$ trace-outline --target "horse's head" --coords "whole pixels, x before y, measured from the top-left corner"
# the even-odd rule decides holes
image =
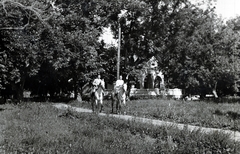
[[[100,89],[104,90],[105,88],[105,84],[103,80],[102,80],[98,86],[98,89]]]
[[[103,89],[103,87],[101,83],[97,86],[98,89],[102,88],[100,89]]]
[[[118,92],[116,94],[118,100],[125,101],[126,97],[127,85],[126,84],[122,84],[124,85],[120,86]]]
[[[124,94],[127,90],[127,86],[128,85],[124,84],[123,85],[119,87],[119,92],[120,94]]]

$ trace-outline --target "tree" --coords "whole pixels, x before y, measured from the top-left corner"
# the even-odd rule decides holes
[[[97,14],[100,9],[101,5],[97,5],[98,1],[82,1],[84,2],[74,1],[69,2],[67,1],[61,1],[62,9],[63,10],[61,20],[58,20],[58,27],[60,31],[62,31],[61,35],[64,39],[64,45],[68,49],[61,54],[65,55],[60,57],[66,58],[66,63],[58,68],[61,72],[65,71],[68,72],[65,76],[65,79],[72,79],[72,89],[75,93],[75,97],[77,97],[80,88],[90,81],[92,77],[98,73],[105,71],[102,67],[103,62],[101,60],[99,53],[100,44],[97,39],[100,35],[102,31],[102,25],[101,18],[102,20],[101,14]]]
[[[16,92],[14,97],[20,101],[22,99],[24,86],[27,77],[31,76],[36,74],[40,66],[39,59],[42,59],[40,50],[41,42],[40,43],[41,35],[46,31],[51,30],[51,25],[48,23],[50,19],[58,13],[52,1],[37,1],[39,2],[21,0],[17,1],[9,0],[2,0],[0,3],[1,7],[0,12],[1,19],[0,32],[2,37],[1,42],[1,47],[4,59],[4,68],[0,69],[4,73],[1,78],[3,89],[8,90],[13,90]],[[9,87],[9,89],[5,88]]]
[[[176,87],[186,89],[188,93],[207,93],[206,89],[209,89],[215,93],[224,94],[226,90],[222,87],[220,83],[226,83],[229,90],[237,77],[235,71],[238,71],[239,29],[239,19],[235,19],[225,24],[214,13],[214,8],[209,3],[208,8],[204,10],[186,0],[158,0],[154,1],[150,0],[137,0],[133,1],[125,0],[114,1],[106,0],[101,1],[95,0],[74,1],[58,0],[54,1],[50,0],[45,1],[43,0],[37,2],[30,0],[0,0],[0,43],[0,70],[1,74],[0,79],[0,87],[3,92],[14,89],[17,91],[16,97],[21,100],[23,88],[33,91],[34,85],[25,82],[30,80],[43,90],[42,94],[45,95],[49,92],[51,96],[59,95],[62,92],[75,91],[75,98],[84,85],[90,81],[98,73],[103,72],[107,81],[114,81],[116,78],[116,59],[117,49],[113,47],[109,48],[105,48],[104,43],[99,41],[99,37],[103,32],[104,27],[110,27],[114,34],[115,38],[118,38],[118,29],[120,24],[122,30],[121,37],[121,75],[126,76],[132,73],[132,78],[138,70],[136,66],[141,67],[140,63],[146,62],[150,57],[155,56],[159,62],[159,67],[164,73],[167,85],[170,89]],[[138,61],[133,61],[134,57],[138,57]],[[229,83],[227,79],[232,79]]]

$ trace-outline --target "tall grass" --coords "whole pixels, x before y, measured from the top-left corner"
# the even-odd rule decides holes
[[[135,114],[136,111],[139,116],[143,116],[147,117],[175,122],[186,124],[190,124],[200,126],[227,129],[240,131],[240,118],[233,117],[235,115],[240,115],[240,104],[236,103],[235,104],[223,103],[219,104],[215,103],[200,101],[192,102],[194,101],[186,102],[171,100],[139,100],[137,101],[133,101],[129,102],[128,113],[131,114]],[[218,114],[217,111],[220,111],[221,114]]]
[[[49,104],[35,103],[27,103],[21,106],[16,106],[14,110],[9,110],[9,114],[5,117],[8,122],[6,125],[4,145],[6,153],[89,153],[125,153],[177,153],[234,153],[240,150],[240,143],[235,143],[230,139],[228,135],[216,132],[211,134],[204,134],[199,130],[195,130],[191,132],[186,128],[183,130],[179,130],[173,126],[158,127],[150,124],[144,124],[133,121],[125,121],[111,117],[102,117],[95,114],[83,113],[76,113],[70,109],[65,111],[59,110],[53,107]]]
[[[170,100],[158,99],[160,100],[152,99],[147,100],[138,100],[128,101],[125,110],[127,114],[132,115],[168,121],[199,126],[226,129],[240,131],[240,103],[219,103],[199,101],[188,101],[184,102],[176,100]],[[107,113],[111,111],[110,101],[104,100],[104,107]],[[70,105],[85,107],[90,109],[90,105],[86,102],[78,104],[75,102]]]

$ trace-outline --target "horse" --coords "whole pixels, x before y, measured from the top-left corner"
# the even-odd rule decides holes
[[[121,110],[121,109],[123,105],[126,106],[126,97],[127,85],[125,84],[121,86],[120,86],[117,93],[114,88],[114,90],[113,90],[111,94],[112,104],[112,113],[115,113],[113,112],[114,110],[114,102],[116,102],[116,113],[119,114],[120,114]]]
[[[94,112],[96,107],[96,109],[99,109],[99,105],[100,105],[100,109],[99,112],[102,112],[103,106],[103,95],[105,88],[104,89],[104,84],[102,81],[97,87],[97,88],[91,95],[91,99],[92,111]]]

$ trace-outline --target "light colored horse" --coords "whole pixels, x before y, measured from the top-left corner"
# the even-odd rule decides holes
[[[117,89],[117,93],[115,89],[113,90],[111,95],[112,101],[112,112],[113,114],[114,106],[114,102],[116,102],[116,113],[120,113],[121,111],[122,106],[126,106],[126,99],[127,85],[125,84],[121,86],[120,86],[118,90]]]
[[[103,108],[103,95],[105,87],[105,83],[102,81],[97,87],[97,88],[93,94],[91,94],[91,95],[92,111],[94,112],[96,107],[96,109],[99,109],[99,105],[100,105],[100,109],[99,112],[101,112]]]

